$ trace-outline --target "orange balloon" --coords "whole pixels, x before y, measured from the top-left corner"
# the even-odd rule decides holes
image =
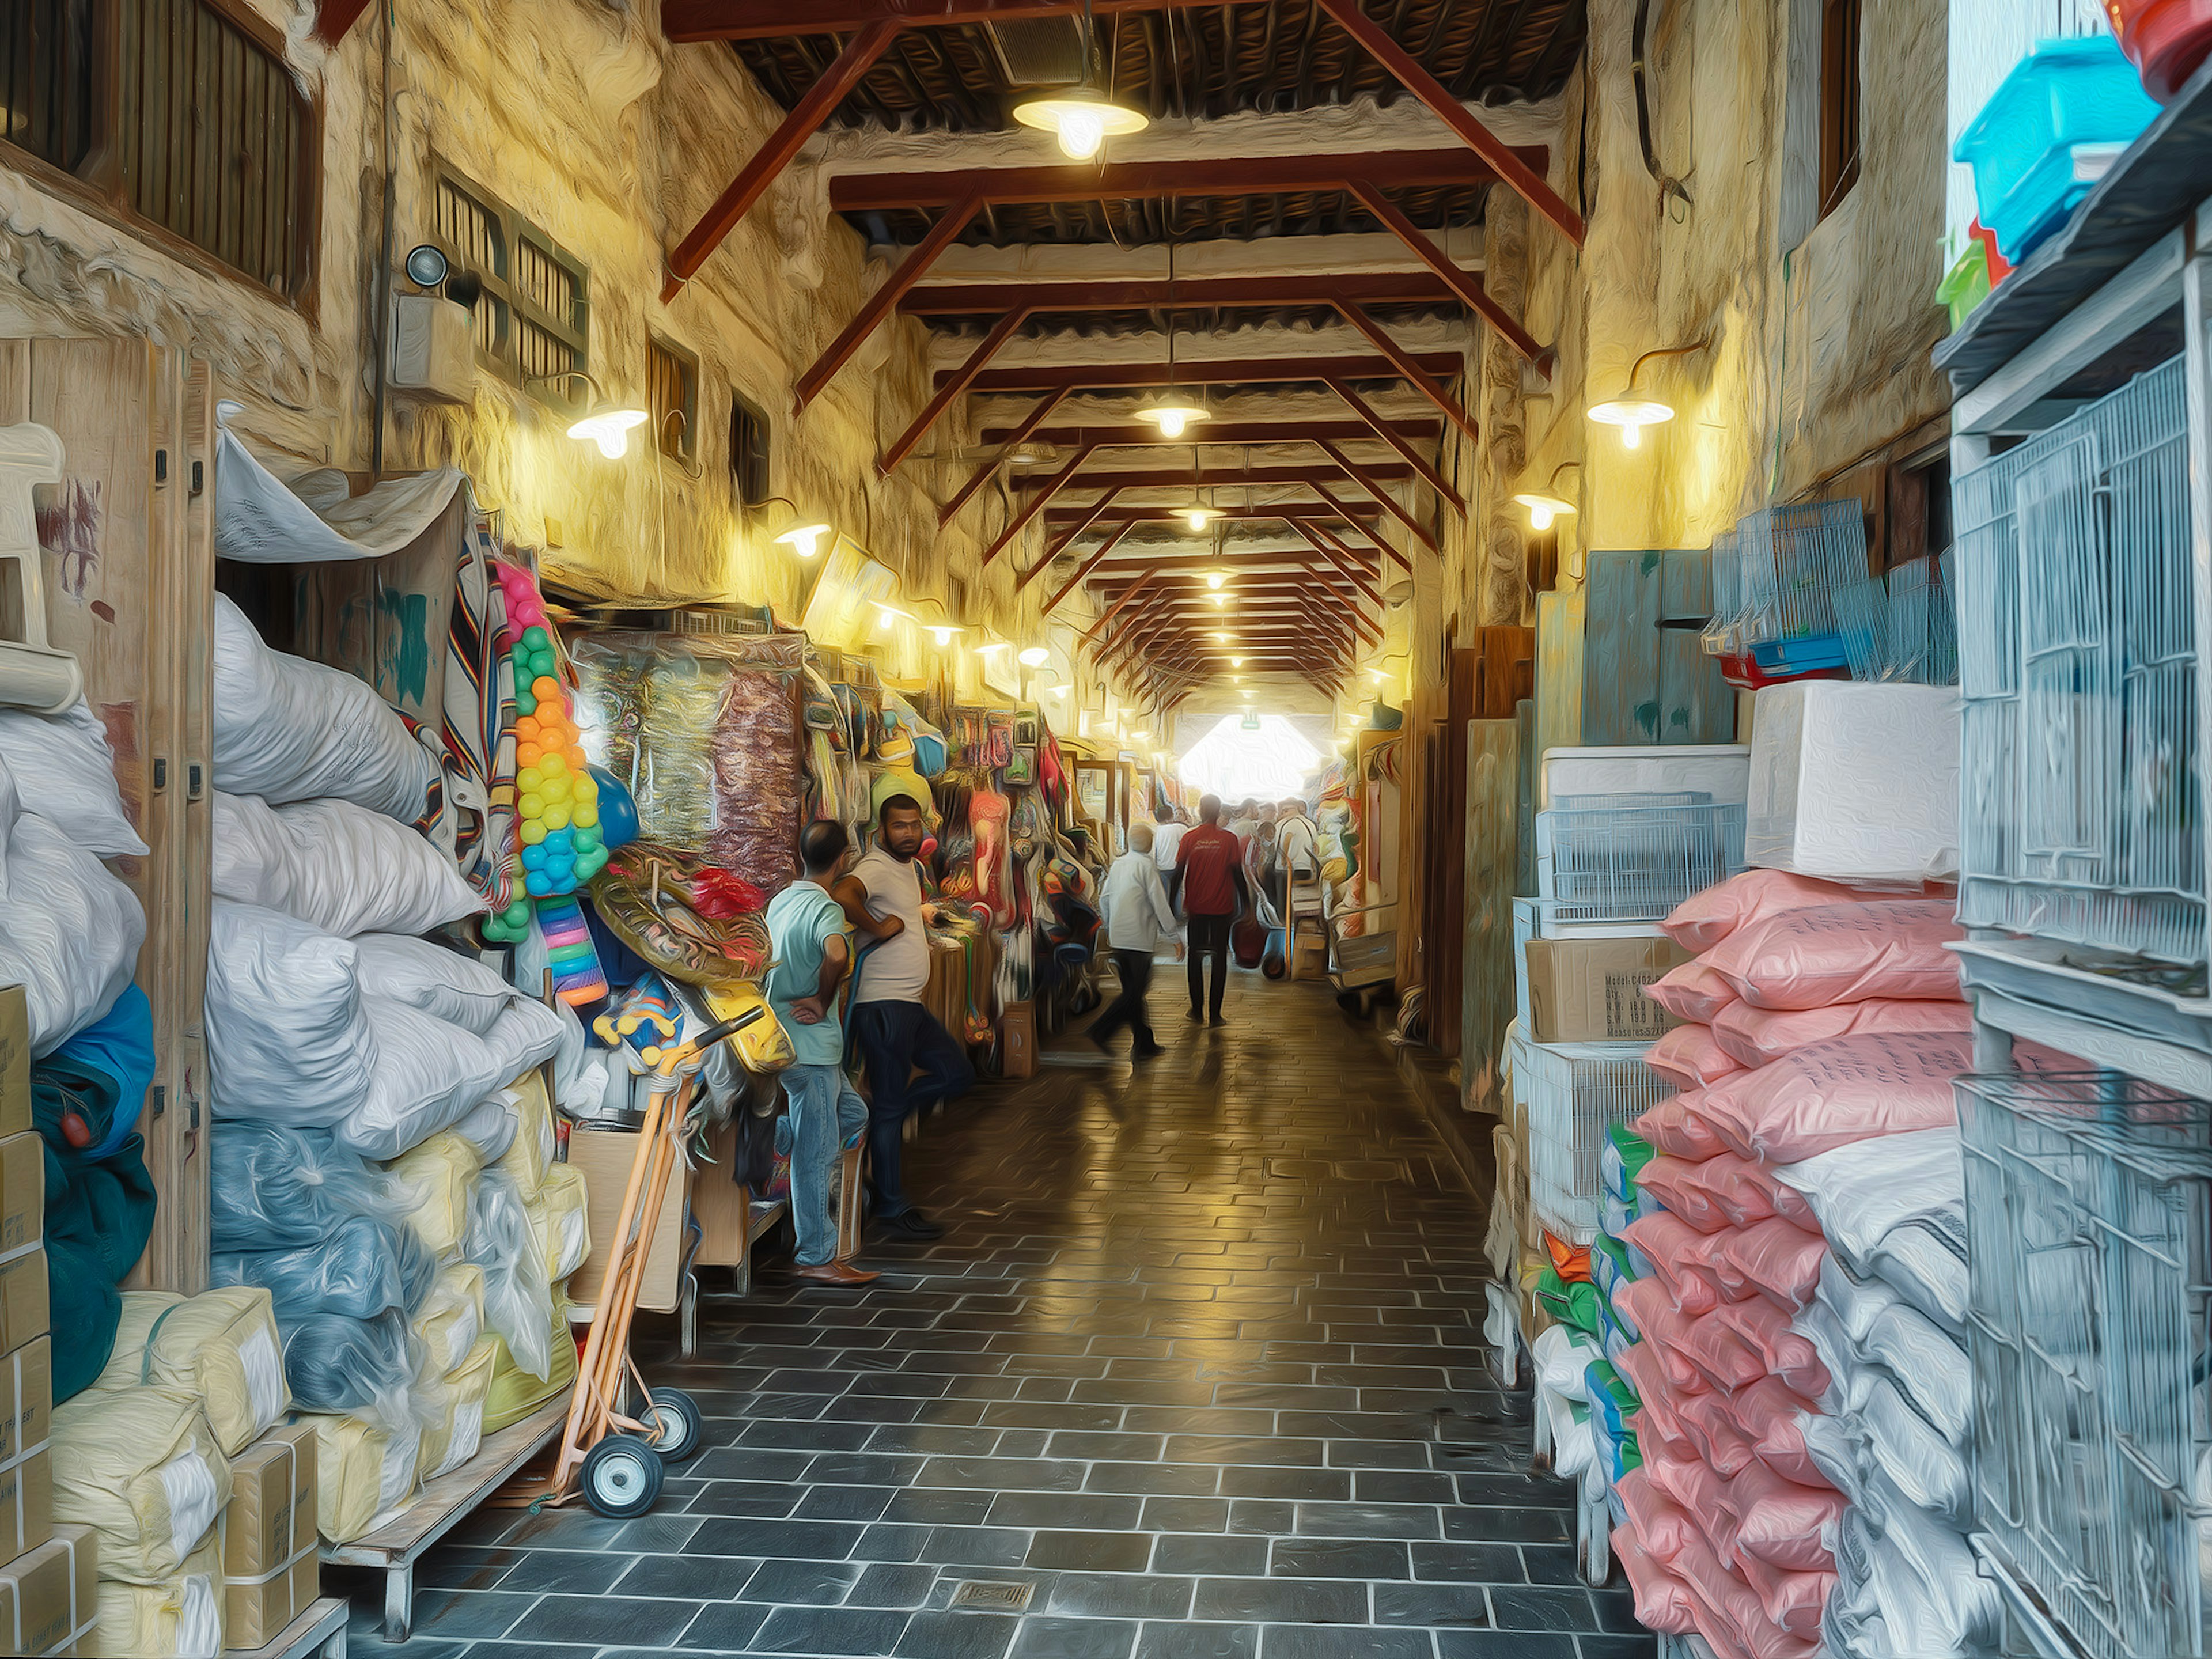
[[[524,742],[536,741],[539,738],[541,729],[540,722],[532,716],[521,716],[515,722],[515,731],[518,740]]]
[[[561,696],[561,688],[557,680],[550,676],[540,676],[534,681],[531,689],[533,696],[540,704],[552,702],[557,705]]]
[[[570,770],[579,774],[584,773],[588,764],[585,753],[580,744],[571,744],[564,751]]]
[[[524,742],[519,745],[517,754],[518,763],[523,768],[536,766],[541,758],[544,751],[540,744],[535,742]]]

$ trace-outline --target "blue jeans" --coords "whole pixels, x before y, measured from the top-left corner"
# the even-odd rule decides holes
[[[901,1185],[902,1129],[906,1118],[915,1112],[966,1093],[976,1078],[962,1045],[917,1001],[868,1001],[854,1006],[848,1019],[856,1043],[866,1059],[871,1096],[869,1109],[869,1182],[874,1213],[882,1218],[902,1214],[912,1206]]]
[[[841,1148],[859,1135],[868,1121],[867,1106],[836,1064],[789,1066],[780,1076],[788,1101],[791,1133],[792,1216],[797,1237],[796,1261],[801,1266],[819,1266],[832,1259],[836,1232],[829,1212]]]

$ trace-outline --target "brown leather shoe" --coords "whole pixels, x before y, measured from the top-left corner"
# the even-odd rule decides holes
[[[856,1268],[835,1260],[820,1265],[803,1265],[794,1267],[794,1277],[809,1282],[836,1287],[858,1287],[875,1281],[880,1276],[877,1273]]]

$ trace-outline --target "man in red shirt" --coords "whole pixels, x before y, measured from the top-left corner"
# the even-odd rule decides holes
[[[1218,823],[1223,805],[1217,795],[1208,794],[1200,799],[1200,824],[1185,834],[1177,848],[1175,877],[1189,926],[1188,977],[1191,1002],[1188,1017],[1194,1022],[1209,1018],[1212,1026],[1225,1025],[1221,1012],[1228,971],[1231,927],[1245,894],[1242,846],[1237,836]],[[1215,962],[1210,1000],[1206,998],[1204,962],[1209,954]]]

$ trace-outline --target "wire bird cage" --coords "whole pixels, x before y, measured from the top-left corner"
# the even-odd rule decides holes
[[[1856,499],[1778,505],[1752,514],[1738,523],[1726,559],[1715,539],[1715,617],[1701,637],[1705,650],[1735,665],[1730,677],[1748,682],[1848,669],[1857,678],[1873,678],[1881,652],[1882,591],[1869,573],[1863,518]],[[1724,564],[1734,568],[1725,583],[1721,573]]]
[[[1717,804],[1703,791],[1626,794],[1559,796],[1551,808],[1536,815],[1539,887],[1547,925],[1647,923],[1662,920],[1687,898],[1744,870],[1746,816],[1743,805]]]
[[[1604,1195],[1601,1162],[1610,1127],[1626,1123],[1674,1094],[1675,1088],[1645,1063],[1648,1043],[1540,1044],[1528,1041],[1516,1046],[1514,1060],[1522,1072],[1516,1089],[1527,1118],[1529,1149],[1529,1191],[1532,1210],[1555,1237],[1579,1245],[1592,1243],[1599,1231]]]
[[[1970,1076],[1957,1081],[1965,1176],[1976,1445],[1973,1484],[1978,1521],[2015,1576],[2036,1590],[2056,1621],[2088,1659],[2208,1654],[2200,1546],[2212,1517],[2212,1395],[2208,1395],[2208,1297],[2212,1297],[2212,1105],[2115,1074]]]
[[[1893,568],[1888,575],[1887,665],[1880,678],[1892,682],[1928,685],[1954,685],[1959,681],[1958,639],[1954,599],[1955,592],[1953,555],[1948,551],[1909,561]]]
[[[2178,357],[1957,480],[1954,489],[1960,679],[1963,701],[1960,921],[2183,963],[2203,961],[2205,913],[2183,361]]]

